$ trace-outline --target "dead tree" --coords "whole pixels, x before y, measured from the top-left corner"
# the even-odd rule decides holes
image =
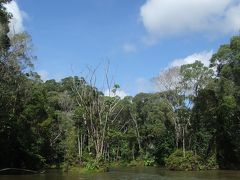
[[[76,95],[75,100],[79,107],[83,109],[84,122],[88,137],[88,141],[94,143],[94,149],[97,161],[105,155],[105,151],[108,151],[106,147],[107,147],[106,136],[109,129],[111,123],[113,123],[119,114],[122,109],[117,108],[120,101],[120,98],[116,96],[116,91],[118,87],[113,82],[109,80],[109,72],[108,67],[105,70],[104,79],[105,87],[108,89],[102,89],[108,92],[108,95],[106,96],[98,89],[96,88],[97,78],[96,72],[98,68],[93,69],[89,68],[87,74],[79,82],[74,80],[72,88]],[[78,143],[81,150],[82,153],[83,140],[80,141],[78,137]],[[84,136],[81,133],[80,137]]]

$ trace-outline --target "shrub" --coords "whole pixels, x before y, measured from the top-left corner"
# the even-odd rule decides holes
[[[154,166],[155,162],[155,158],[153,157],[148,153],[143,157],[144,165],[145,166]]]
[[[144,161],[143,160],[138,158],[139,159],[133,160],[128,164],[128,166],[132,166],[143,167],[144,165]]]
[[[145,159],[144,162],[144,166],[154,166],[155,162],[155,160],[153,159]]]
[[[181,170],[185,171],[200,170],[203,168],[200,156],[196,155],[191,151],[186,151],[185,154],[185,158],[182,151],[183,150],[177,150],[169,156],[165,161],[166,161],[166,167],[171,170]]]
[[[130,166],[135,166],[139,167],[148,166],[153,166],[155,165],[155,161],[154,158],[146,155],[146,156],[139,158],[135,159],[137,160],[133,160],[127,165]]]
[[[218,169],[219,168],[218,165],[216,157],[216,154],[213,154],[212,156],[207,159],[206,165],[206,169],[211,170]]]
[[[95,170],[100,168],[100,166],[97,162],[93,161],[94,162],[88,162],[85,164],[85,168],[88,170]]]

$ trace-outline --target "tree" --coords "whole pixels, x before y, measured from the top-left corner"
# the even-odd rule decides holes
[[[188,99],[193,101],[193,98],[198,96],[198,92],[206,87],[213,76],[213,70],[205,66],[203,66],[205,65],[198,60],[191,64],[186,64],[181,66],[180,69],[180,73],[182,77],[181,84],[183,87],[187,92],[190,97],[190,98]]]
[[[211,67],[214,67],[217,71],[217,84],[216,93],[218,100],[216,105],[217,129],[216,135],[217,147],[217,159],[219,164],[221,168],[239,168],[240,160],[240,143],[239,145],[240,139],[240,115],[240,111],[239,107],[240,99],[240,83],[239,79],[240,75],[240,36],[236,36],[231,39],[230,44],[222,45],[219,49],[216,54],[214,54],[211,60]]]
[[[12,16],[6,11],[5,4],[11,2],[11,0],[1,0],[0,3],[0,26],[1,24],[0,33],[0,51],[2,55],[10,48],[10,40],[8,36],[9,31],[9,27],[8,25]],[[1,61],[3,61],[3,57],[1,57]]]
[[[164,101],[169,108],[173,110],[173,114],[172,114],[175,130],[175,139],[177,149],[179,145],[180,136],[181,132],[179,124],[179,120],[177,117],[176,112],[179,107],[183,104],[183,100],[181,94],[181,89],[179,89],[179,82],[180,84],[182,78],[180,72],[180,68],[178,67],[172,67],[161,72],[159,76],[153,78],[153,81],[156,86],[157,90],[163,93],[165,99]]]
[[[110,124],[114,122],[119,114],[120,110],[116,113],[116,108],[120,101],[120,97],[110,97],[112,91],[116,91],[119,86],[117,85],[113,85],[109,80],[108,73],[108,69],[106,69],[105,74],[105,80],[108,93],[109,91],[109,96],[104,96],[96,87],[97,76],[96,75],[96,69],[89,69],[88,75],[83,79],[79,81],[73,80],[73,90],[76,95],[76,102],[79,108],[82,108],[84,113],[83,117],[86,123],[87,132],[88,136],[88,144],[94,143],[94,152],[96,156],[96,160],[99,161],[104,156],[106,149],[106,137],[108,129]]]
[[[194,139],[197,131],[196,128],[199,122],[199,118],[200,114],[195,111],[191,111],[192,107],[193,107],[195,102],[198,102],[198,93],[209,85],[212,80],[213,74],[213,70],[205,66],[204,65],[204,64],[199,61],[198,61],[193,62],[195,63],[182,65],[180,68],[180,72],[182,79],[180,83],[180,89],[181,89],[183,93],[185,107],[180,109],[178,117],[182,120],[182,135],[184,138],[182,139],[184,152],[185,150],[185,140],[186,132],[188,132],[189,144],[189,148],[193,148],[191,144],[192,139]],[[194,130],[191,128],[195,128]],[[185,153],[183,153],[184,155],[185,157]]]
[[[0,140],[3,147],[1,150],[0,156],[5,156],[2,161],[0,166],[3,167],[7,165],[9,167],[13,166],[17,167],[26,166],[30,166],[29,157],[40,159],[35,156],[37,154],[38,150],[31,152],[34,154],[29,154],[27,148],[24,150],[26,144],[25,143],[33,137],[34,132],[30,130],[24,135],[20,132],[23,127],[27,128],[30,124],[24,122],[20,123],[27,109],[29,109],[29,113],[31,113],[30,109],[31,109],[36,105],[29,103],[27,99],[36,98],[28,94],[31,89],[32,88],[28,85],[32,83],[27,80],[34,79],[35,77],[33,73],[31,73],[32,61],[32,54],[28,52],[31,51],[29,44],[30,42],[30,37],[26,33],[22,33],[14,36],[10,40],[11,46],[3,53],[1,53],[0,76],[0,108],[0,121],[1,119],[0,128]],[[32,113],[31,119],[37,114]],[[25,137],[28,133],[29,138]],[[19,157],[24,158],[20,161]],[[40,117],[44,116],[44,113],[40,116]],[[40,108],[38,112],[42,110]],[[29,147],[30,149],[33,147]]]

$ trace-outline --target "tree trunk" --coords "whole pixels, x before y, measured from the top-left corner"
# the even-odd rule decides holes
[[[132,159],[135,160],[135,153],[134,155],[135,151],[135,145],[133,145],[132,150]]]
[[[185,158],[185,128],[183,128],[183,137],[182,142],[183,144],[182,143],[183,147],[183,155]]]
[[[137,137],[138,145],[139,147],[139,151],[141,151],[141,147],[140,138],[140,134],[138,129],[138,125],[136,120],[134,116],[131,114],[131,116],[133,120],[135,125],[135,129]]]
[[[81,144],[79,134],[79,129],[78,131],[77,135],[78,134],[77,138],[78,144],[78,155],[80,159],[81,157]]]

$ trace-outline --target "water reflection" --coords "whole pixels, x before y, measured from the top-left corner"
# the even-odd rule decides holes
[[[83,175],[68,173],[63,173],[60,171],[49,171],[48,173],[37,175],[29,175],[7,176],[0,176],[0,180],[240,180],[240,171],[211,171],[189,172],[180,172],[168,171],[163,169],[157,168],[119,168],[115,169],[110,169],[110,172],[106,173],[87,174]]]

